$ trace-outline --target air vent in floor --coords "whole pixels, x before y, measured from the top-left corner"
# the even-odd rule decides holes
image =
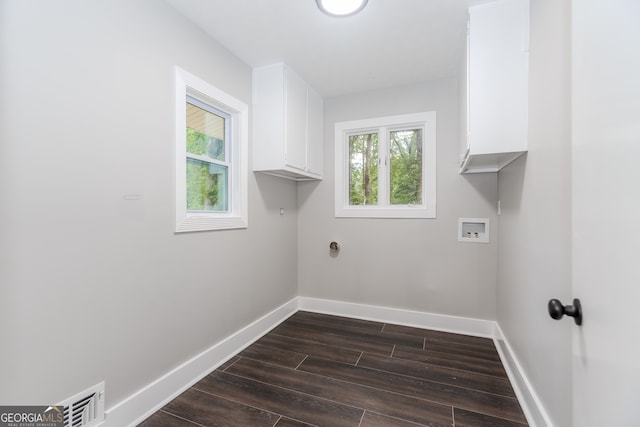
[[[65,400],[57,405],[64,407],[63,415],[64,427],[91,427],[96,426],[104,420],[104,391],[105,393],[104,381],[94,386]]]

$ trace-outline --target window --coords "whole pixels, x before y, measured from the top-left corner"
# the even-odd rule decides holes
[[[247,172],[248,106],[206,82],[177,67],[175,73],[175,106],[176,124],[175,147],[175,200],[176,232],[196,231],[239,228],[247,228]]]
[[[335,128],[336,188],[335,217],[414,218],[435,218],[436,188],[436,168],[435,111],[414,114],[336,123]]]

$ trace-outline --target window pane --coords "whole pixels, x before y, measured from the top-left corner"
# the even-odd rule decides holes
[[[378,135],[376,133],[349,136],[349,205],[377,205],[378,201]]]
[[[422,205],[423,181],[422,159],[423,157],[422,134],[422,129],[415,129],[413,130],[402,130],[390,132],[390,204],[410,205],[411,204]]]
[[[187,146],[186,148],[188,153],[199,155],[204,155],[218,160],[225,161],[225,118],[187,102]]]
[[[227,191],[228,167],[187,158],[186,172],[187,200],[187,211],[228,211],[228,198]]]

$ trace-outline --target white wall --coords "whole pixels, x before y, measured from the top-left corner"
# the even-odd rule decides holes
[[[551,319],[547,313],[547,304],[550,298],[558,298],[566,304],[571,304],[571,231],[570,50],[570,0],[537,0],[531,2],[529,137],[529,150],[527,155],[513,163],[499,173],[498,184],[502,212],[499,218],[498,259],[498,321],[553,424],[559,426],[571,426],[571,346],[573,322],[566,320],[559,322]]]
[[[300,183],[298,193],[299,208],[298,227],[298,278],[300,295],[304,296],[485,319],[495,319],[497,254],[496,235],[493,228],[490,245],[457,242],[457,218],[462,217],[487,217],[496,224],[497,174],[458,175],[458,89],[456,79],[439,81],[326,99],[324,106],[324,181],[317,183]],[[376,219],[334,218],[334,126],[336,122],[433,110],[437,113],[437,219]],[[333,239],[342,244],[339,256],[331,257],[328,245]]]
[[[60,0],[55,2],[3,0],[0,4],[0,302],[0,384],[1,404],[53,404],[105,379],[107,409],[191,357],[296,295],[296,184],[251,173],[249,185],[249,229],[243,230],[179,234],[173,233],[172,68],[175,63],[250,105],[251,101],[251,69],[162,2],[154,0]],[[143,196],[135,202],[122,199],[128,193]],[[279,207],[286,208],[286,216],[279,216]]]

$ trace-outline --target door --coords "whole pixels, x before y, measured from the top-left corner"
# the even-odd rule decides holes
[[[572,33],[573,37],[572,92],[573,278],[574,296],[581,299],[584,318],[583,326],[574,328],[573,426],[640,426],[640,262],[640,122],[640,2],[636,0],[574,0],[572,4]]]

